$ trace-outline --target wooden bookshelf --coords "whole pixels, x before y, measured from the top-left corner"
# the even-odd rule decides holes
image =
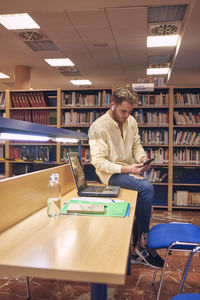
[[[186,205],[175,205],[174,199],[177,191],[187,191],[196,193],[200,193],[200,182],[198,182],[199,175],[196,177],[200,164],[200,142],[197,137],[199,133],[200,123],[197,118],[200,113],[200,105],[199,98],[200,88],[168,87],[156,88],[154,92],[139,93],[139,102],[135,103],[134,108],[134,113],[139,125],[140,134],[143,146],[149,156],[156,156],[152,168],[156,174],[147,176],[156,176],[152,180],[155,191],[155,200],[154,207],[164,208],[170,211],[173,209],[187,209]],[[109,101],[112,89],[96,89],[66,90],[56,89],[58,90],[24,91],[5,91],[5,107],[0,107],[0,113],[4,113],[7,118],[11,117],[14,112],[21,111],[25,115],[29,110],[33,117],[34,111],[48,114],[54,112],[55,124],[47,124],[63,129],[67,128],[87,133],[90,126],[93,121],[109,109]],[[5,158],[9,160],[0,159],[0,168],[4,171],[6,177],[12,176],[12,168],[14,164],[22,165],[23,163],[29,165],[36,162],[24,161],[10,160],[10,152],[13,147],[42,147],[44,143],[12,143],[6,142],[4,146]],[[54,161],[40,162],[37,164],[48,163],[62,164],[67,162],[66,153],[69,151],[77,151],[77,144],[69,144],[65,145],[58,143],[46,143],[44,147],[54,147],[55,151],[55,157]],[[13,105],[12,95],[25,94],[34,96],[34,92],[39,93],[45,97],[45,105],[41,106],[19,106]],[[82,145],[82,162],[86,171],[89,180],[93,180],[92,173],[94,170],[90,163],[89,144],[84,142]],[[174,112],[184,115],[187,120],[195,118],[196,122],[176,124],[175,119]],[[181,161],[179,157],[185,154],[187,156],[193,156],[197,157],[195,161],[191,160]],[[188,143],[181,141],[183,134],[188,136]],[[188,209],[199,209],[200,207],[188,205]],[[194,141],[190,142],[189,135],[193,135]],[[69,116],[69,122],[66,122],[65,116]],[[159,176],[164,178],[160,183]],[[178,161],[174,160],[177,154]],[[184,178],[189,178],[185,183]]]

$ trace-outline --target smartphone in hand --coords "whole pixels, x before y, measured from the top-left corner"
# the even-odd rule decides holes
[[[154,159],[155,161],[155,158],[152,158],[143,163],[143,166],[150,164]]]

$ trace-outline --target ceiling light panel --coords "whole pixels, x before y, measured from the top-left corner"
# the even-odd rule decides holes
[[[148,23],[168,22],[181,21],[183,21],[187,7],[187,5],[185,4],[183,5],[177,5],[167,6],[149,7],[148,10]]]
[[[0,72],[0,79],[4,79],[9,78],[11,77],[5,74]]]
[[[147,71],[147,75],[164,75],[168,74],[169,70],[169,68],[148,68]]]
[[[0,23],[9,30],[13,30],[28,29],[38,29],[41,27],[26,13],[22,13],[24,14],[12,14],[0,15]]]
[[[68,58],[55,58],[51,59],[44,59],[49,65],[53,67],[66,66],[74,66],[74,63]]]
[[[147,47],[163,47],[176,46],[176,45],[178,41],[179,35],[166,35],[164,36],[148,36],[147,39]]]
[[[82,85],[92,85],[92,82],[89,80],[70,80],[70,82],[74,85],[79,85],[77,86]]]

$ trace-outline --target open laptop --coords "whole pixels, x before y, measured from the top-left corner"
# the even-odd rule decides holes
[[[117,186],[104,186],[98,185],[100,186],[93,185],[89,185],[87,184],[85,176],[78,153],[76,152],[71,152],[67,154],[71,168],[74,180],[76,185],[77,191],[79,196],[90,197],[117,197],[119,193],[121,187]]]

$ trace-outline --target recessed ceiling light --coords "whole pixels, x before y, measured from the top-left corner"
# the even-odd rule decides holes
[[[53,67],[64,66],[74,66],[74,63],[68,58],[56,58],[52,59],[44,59],[47,63]]]
[[[161,47],[176,46],[176,45],[178,41],[179,35],[165,35],[163,36],[148,36],[147,39],[147,47]]]
[[[89,80],[70,80],[70,82],[74,85],[92,85],[92,82]]]
[[[23,13],[19,14],[12,14],[0,15],[0,23],[9,30],[13,30],[30,29],[38,29],[41,27],[26,13]]]
[[[169,68],[148,68],[147,71],[147,75],[163,75],[168,74],[169,70]]]
[[[11,77],[5,74],[0,72],[0,79],[10,78]]]

